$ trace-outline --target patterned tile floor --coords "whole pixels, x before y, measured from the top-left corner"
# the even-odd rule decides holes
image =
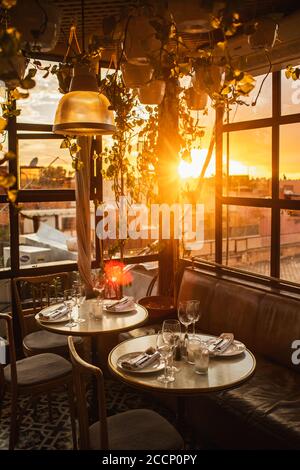
[[[52,422],[49,421],[48,408],[46,397],[42,397],[37,405],[35,414],[32,407],[29,407],[22,420],[20,431],[19,440],[16,449],[20,449],[35,450],[39,449],[46,450],[61,450],[72,449],[72,442],[67,397],[64,392],[53,393],[52,402],[53,417]],[[132,389],[109,378],[106,382],[106,389],[107,411],[109,415],[135,408],[144,408],[153,409],[169,420],[174,422],[174,416],[170,411],[163,407],[148,394],[137,393]],[[8,449],[10,415],[10,404],[9,395],[7,394],[2,405],[2,412],[0,420],[0,450]],[[19,402],[21,407],[25,407],[28,400],[24,399]]]

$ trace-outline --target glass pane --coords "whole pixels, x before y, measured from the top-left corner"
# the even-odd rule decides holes
[[[26,99],[18,100],[18,108],[22,110],[17,122],[37,124],[53,124],[56,110],[59,101],[62,96],[58,90],[58,83],[56,75],[50,73],[47,78],[43,78],[45,71],[38,70],[35,77],[36,85],[33,89],[30,90],[30,96]],[[42,61],[41,60],[42,66],[54,65],[54,62]]]
[[[272,139],[271,128],[260,128],[250,130],[231,132],[223,135],[223,173],[224,175],[223,194],[228,196],[249,197],[271,197],[272,159]],[[227,139],[229,139],[229,146],[227,140]],[[227,145],[229,149],[227,153]]]
[[[20,189],[69,189],[75,187],[74,171],[72,167],[71,157],[68,149],[60,149],[62,139],[19,139],[19,146],[20,174]]]
[[[200,225],[198,225],[200,238],[195,235],[195,239],[188,240],[180,243],[182,250],[182,256],[185,258],[192,258],[196,257],[205,261],[215,261],[215,175],[209,175],[200,182],[197,178],[194,182],[190,180],[187,184],[190,186],[183,187],[182,200],[183,204],[193,204],[193,211],[195,211],[195,204],[203,205],[203,215],[200,211],[201,218],[196,222],[195,216],[193,216],[193,225],[192,230],[196,231],[196,224],[203,222],[203,233],[200,234]],[[192,193],[190,199],[188,189],[196,191],[197,197],[195,198]],[[192,183],[194,187],[190,187]]]
[[[229,266],[255,273],[270,276],[270,256],[271,234],[271,210],[267,208],[262,208],[239,206],[223,206],[223,264]]]
[[[6,269],[10,267],[10,234],[9,213],[9,208],[8,204],[0,204],[0,270]],[[1,299],[1,294],[0,297]]]
[[[271,117],[272,113],[272,73],[267,76],[263,75],[256,77],[256,84],[254,90],[250,93],[248,97],[243,97],[242,100],[247,104],[241,105],[232,105],[229,115],[229,123],[237,122],[267,118]],[[255,102],[261,86],[262,85],[262,88],[258,98],[255,106],[251,105]],[[265,79],[263,86],[262,83],[265,77]],[[227,118],[225,115],[225,121]]]
[[[280,197],[286,199],[291,199],[300,200],[300,176],[299,153],[299,147],[298,138],[300,131],[300,123],[296,123],[294,124],[282,125],[280,128]]]
[[[53,263],[58,264],[63,264],[67,262],[77,262],[77,256],[76,217],[76,202],[32,202],[23,204],[19,222],[20,234],[19,240],[20,246],[20,263],[21,267],[49,264]],[[91,239],[93,258],[95,246],[95,221],[93,205],[91,202]]]
[[[281,232],[280,253],[281,257],[280,266],[280,277],[282,279],[297,283],[300,283],[300,210],[283,210],[281,214]]]
[[[285,75],[285,70],[281,70],[281,115],[288,115],[298,113],[300,112],[300,81],[298,80],[294,81],[293,78],[287,79]]]
[[[2,136],[0,133],[0,146],[2,146],[2,148],[0,151],[0,161],[4,156],[4,155],[8,150],[8,135],[6,131]],[[7,161],[1,165],[0,166],[0,176],[8,173],[8,161]],[[5,194],[5,192],[3,188],[1,186],[0,188],[0,194]]]
[[[11,284],[10,279],[1,279],[0,282],[0,313],[10,313],[12,309],[11,306]],[[5,322],[0,320],[0,337],[5,337],[6,333]]]

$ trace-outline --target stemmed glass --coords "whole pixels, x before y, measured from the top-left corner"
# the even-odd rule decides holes
[[[188,300],[189,306],[189,310],[190,314],[192,317],[193,331],[192,336],[193,334],[193,338],[195,338],[195,325],[198,320],[199,322],[199,320],[201,316],[200,305],[200,301],[198,300],[190,300],[189,302]]]
[[[170,343],[165,340],[166,336],[167,335],[164,335],[162,331],[159,331],[157,335],[156,346],[157,351],[158,351],[163,359],[164,363],[164,375],[159,376],[157,379],[159,381],[166,384],[175,380],[174,375],[168,375],[167,370],[168,372],[168,359],[172,356],[174,349],[174,347]]]
[[[74,295],[78,312],[76,323],[82,323],[86,321],[86,320],[80,317],[80,310],[82,305],[85,300],[85,296],[84,287],[80,281],[76,281],[73,288],[74,291]]]
[[[170,369],[172,373],[177,372],[179,372],[179,369],[175,366],[173,364],[174,355],[176,347],[179,345],[181,336],[181,328],[179,320],[171,319],[170,320],[166,320],[163,322],[162,331],[165,341],[171,344],[173,348],[173,354],[171,358],[170,365]]]
[[[76,326],[77,326],[77,316],[76,311],[74,314],[74,308],[76,304],[76,299],[74,289],[67,289],[69,290],[64,290],[64,304],[67,308],[67,312],[69,316],[70,320],[67,324],[68,327],[72,328]]]
[[[178,312],[178,318],[180,322],[181,323],[185,326],[185,330],[183,344],[183,350],[185,356],[186,354],[187,349],[188,331],[188,327],[193,321],[193,310],[191,305],[189,301],[181,301],[180,303],[179,301]]]

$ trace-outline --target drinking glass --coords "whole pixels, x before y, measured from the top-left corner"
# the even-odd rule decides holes
[[[176,348],[178,347],[180,343],[181,333],[181,328],[180,323],[178,320],[174,319],[169,319],[171,320],[165,320],[163,323],[162,330],[165,340],[172,345],[173,349],[173,354],[170,361],[170,368],[172,373],[177,372],[179,372],[179,368],[173,365],[173,361]]]
[[[184,337],[183,342],[183,346],[182,350],[183,356],[186,356],[187,352],[188,329],[188,327],[193,321],[193,314],[192,316],[193,309],[189,301],[181,301],[183,302],[179,302],[178,311],[178,318],[180,322],[184,325],[185,329]]]
[[[208,373],[209,361],[209,350],[206,343],[202,341],[199,341],[198,347],[194,348],[194,356],[195,372],[198,374],[203,375]]]
[[[64,304],[67,308],[67,312],[70,319],[69,324],[68,322],[66,326],[70,327],[71,328],[75,327],[77,324],[77,317],[78,313],[76,312],[74,307],[76,306],[76,299],[74,289],[67,289],[69,290],[64,290]]]
[[[75,281],[74,286],[73,284],[74,295],[78,312],[77,319],[77,323],[82,323],[86,321],[85,319],[81,318],[81,307],[85,300],[85,292],[84,285],[80,282],[82,281]]]
[[[159,331],[157,335],[156,346],[157,352],[158,350],[164,362],[164,375],[159,376],[157,380],[161,382],[166,384],[175,380],[174,375],[170,374],[169,376],[168,371],[168,361],[171,357],[173,353],[173,347],[169,343],[165,341],[165,339],[164,335],[162,331]]]
[[[188,301],[189,307],[189,311],[191,316],[192,316],[193,331],[192,333],[194,339],[195,337],[195,325],[198,320],[199,322],[199,320],[201,316],[200,305],[200,301],[198,300],[192,300]]]

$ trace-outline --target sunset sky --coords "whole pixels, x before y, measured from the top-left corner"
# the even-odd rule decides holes
[[[245,174],[255,178],[263,177],[271,178],[271,128],[260,129],[230,133],[230,174]],[[29,99],[18,101],[22,111],[19,121],[26,123],[43,123],[52,124],[58,102],[61,96],[57,89],[57,80],[55,75],[49,75],[46,79],[42,78],[43,72],[37,72],[37,86],[31,90]],[[293,179],[300,178],[300,160],[298,140],[296,136],[300,135],[300,123],[282,126],[280,135],[281,139],[280,151],[280,176]],[[59,149],[59,141],[37,141],[21,141],[20,148],[20,158],[21,164],[28,164],[33,157],[38,157],[40,166],[48,165],[58,156],[57,164],[66,168],[70,168],[70,160],[67,151]],[[251,102],[255,99],[262,77],[258,77],[256,88],[247,99],[249,106],[240,106],[233,108],[230,114],[230,121],[236,122],[248,119],[256,119],[270,116],[272,107],[271,97],[272,93],[272,79],[271,74],[266,80],[256,106],[251,106]],[[283,72],[282,85],[282,112],[288,114],[300,112],[300,81],[296,82],[286,79]],[[202,143],[203,150],[194,157],[192,166],[202,165],[209,144],[214,118],[214,111],[210,108],[207,116],[201,116],[201,125],[206,126],[206,133]],[[214,164],[212,161],[208,168],[206,176],[214,175]],[[224,158],[226,161],[226,136],[224,136]]]

